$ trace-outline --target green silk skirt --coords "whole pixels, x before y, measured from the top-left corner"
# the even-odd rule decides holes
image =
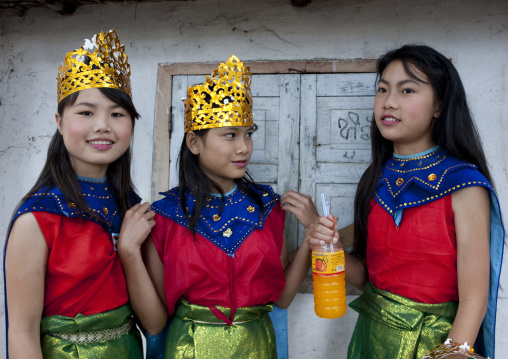
[[[440,304],[431,304],[419,303],[386,291],[377,289],[370,282],[365,286],[362,296],[350,303],[350,307],[359,313],[358,318],[348,350],[348,358],[391,359],[403,359],[420,358],[434,348],[445,341],[453,323],[458,307],[458,302],[448,302]]]
[[[271,320],[268,313],[274,308],[270,305],[237,308],[232,325],[228,325],[216,317],[208,307],[191,304],[184,300],[180,300],[170,325],[166,339],[165,359],[213,359],[217,358],[224,359],[277,359],[275,336]],[[230,308],[215,306],[229,318],[231,313]]]
[[[143,357],[141,338],[135,324],[129,332],[117,338],[109,340],[105,340],[92,343],[74,343],[51,334],[53,333],[64,334],[70,334],[101,331],[120,327],[132,319],[133,312],[129,305],[125,305],[115,309],[102,313],[86,316],[79,314],[75,317],[70,317],[55,315],[42,318],[41,325],[41,345],[44,358],[81,359],[114,359],[118,358],[127,359],[142,359]]]

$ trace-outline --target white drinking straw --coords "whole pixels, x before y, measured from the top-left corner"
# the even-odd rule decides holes
[[[329,213],[330,206],[330,202],[325,200],[325,198],[324,193],[321,193],[322,204],[323,206],[324,216],[327,217]],[[324,253],[328,252],[328,244],[326,241],[324,247]],[[333,252],[333,248],[332,244],[330,244],[330,248],[331,252]]]

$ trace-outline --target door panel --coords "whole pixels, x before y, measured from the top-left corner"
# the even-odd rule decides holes
[[[314,200],[320,214],[322,214],[321,193],[330,201],[331,213],[339,218],[339,228],[353,223],[353,204],[357,183],[370,161],[370,121],[372,117],[373,100],[375,95],[375,74],[369,73],[353,74],[340,74],[302,75],[301,110],[301,129],[305,132],[302,136],[300,165],[301,191],[310,195]]]
[[[353,222],[353,200],[358,180],[370,161],[370,122],[375,91],[375,75],[371,73],[349,73],[345,74],[287,74],[253,75],[251,90],[253,97],[253,117],[258,129],[254,135],[254,149],[248,171],[256,182],[272,185],[277,193],[281,194],[291,189],[310,195],[322,214],[321,193],[331,202],[331,213],[339,217],[339,228]],[[170,140],[170,165],[169,188],[176,186],[178,178],[176,162],[183,135],[183,100],[186,96],[188,87],[205,81],[205,75],[173,75],[172,106],[172,129]],[[305,232],[294,216],[288,214],[286,225],[289,251],[297,250]]]

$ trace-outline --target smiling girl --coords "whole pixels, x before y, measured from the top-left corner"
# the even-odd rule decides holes
[[[116,247],[117,239],[126,233],[146,237],[154,223],[149,204],[140,205],[138,196],[134,192],[130,174],[130,145],[135,119],[139,117],[131,100],[130,71],[126,56],[115,31],[95,35],[88,49],[81,49],[68,53],[58,75],[58,112],[55,116],[58,128],[50,143],[46,162],[36,184],[23,199],[14,214],[6,247],[5,264],[8,317],[8,346],[10,358],[142,358],[141,340],[132,316],[125,279]],[[123,216],[129,216],[130,222],[122,224]]]
[[[233,55],[226,64],[222,64],[204,84],[189,88],[185,106],[185,132],[179,156],[179,186],[163,193],[164,199],[153,203],[152,207],[156,213],[156,224],[143,248],[146,271],[140,253],[141,241],[120,240],[119,249],[125,269],[133,306],[144,327],[153,335],[159,333],[166,324],[167,313],[172,317],[166,340],[165,358],[277,358],[274,330],[268,314],[274,305],[287,309],[310,266],[310,248],[306,240],[301,245],[293,261],[289,265],[284,228],[285,213],[281,207],[295,214],[299,220],[310,224],[318,214],[312,204],[307,211],[300,211],[306,197],[295,192],[290,193],[281,200],[271,187],[254,183],[246,172],[253,150],[253,136],[255,129],[252,117],[252,101],[249,87],[251,76],[249,69]]]
[[[346,281],[364,290],[362,295],[349,305],[360,313],[348,351],[348,358],[420,358],[448,338],[450,351],[459,350],[459,346],[467,343],[483,355],[494,356],[495,316],[501,266],[504,234],[498,202],[493,190],[482,146],[468,107],[463,86],[456,70],[448,59],[429,47],[407,45],[383,55],[378,62],[378,90],[374,102],[374,116],[371,128],[372,162],[360,180],[355,199],[355,240],[353,252],[346,255]],[[337,240],[336,221],[332,216],[318,218],[308,233],[311,244]],[[431,357],[444,357],[436,350]]]

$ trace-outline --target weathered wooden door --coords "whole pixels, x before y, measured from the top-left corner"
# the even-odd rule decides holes
[[[310,195],[322,214],[321,192],[331,201],[331,213],[338,216],[341,227],[352,223],[353,198],[357,183],[370,158],[369,122],[372,115],[372,105],[375,92],[375,79],[372,73],[348,73],[344,74],[287,74],[253,75],[252,84],[254,122],[260,127],[254,136],[254,152],[248,170],[256,182],[271,184],[279,194],[291,189]],[[186,96],[188,87],[204,81],[204,76],[180,75],[173,76],[172,97],[173,115],[170,148],[169,188],[176,186],[178,180],[177,159],[183,135],[183,100]],[[287,237],[290,251],[296,250],[304,233],[293,216],[287,217]]]
[[[320,213],[323,213],[321,193],[330,201],[331,213],[339,218],[339,228],[353,223],[353,208],[354,196],[359,179],[370,161],[370,123],[373,112],[373,101],[375,94],[375,73],[349,73],[347,74],[318,74],[302,75],[301,84],[301,112],[300,135],[301,139],[300,162],[300,191],[308,194],[312,197]]]

